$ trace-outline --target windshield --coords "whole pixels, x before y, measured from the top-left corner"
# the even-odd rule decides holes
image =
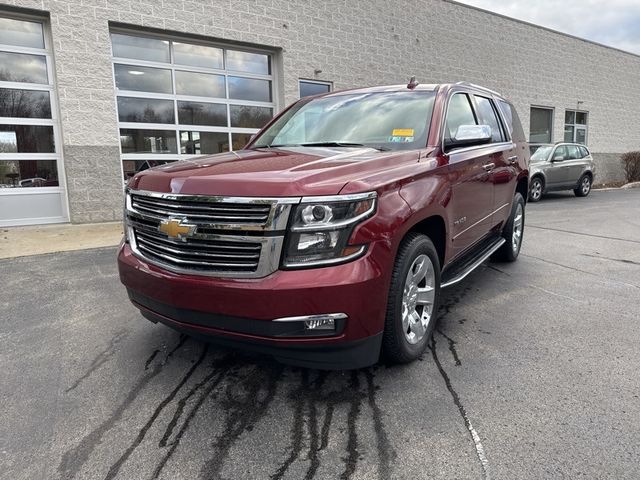
[[[553,148],[553,146],[541,146],[531,155],[530,159],[534,161],[541,160],[546,160],[548,157],[550,153]]]
[[[430,91],[408,91],[398,92],[381,92],[338,95],[313,99],[307,102],[301,102],[291,108],[260,136],[253,144],[252,148],[295,146],[364,146],[387,150],[406,150],[425,147],[429,128],[435,93]]]

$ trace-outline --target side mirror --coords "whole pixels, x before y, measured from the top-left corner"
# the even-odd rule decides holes
[[[456,148],[467,147],[471,146],[482,145],[490,142],[492,137],[491,127],[488,125],[460,125],[456,131],[453,138],[445,141],[445,147]]]

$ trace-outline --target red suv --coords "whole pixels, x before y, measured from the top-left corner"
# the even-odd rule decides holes
[[[333,369],[365,367],[376,362],[382,352],[392,362],[408,362],[423,354],[436,320],[440,289],[459,281],[490,256],[505,261],[516,260],[522,241],[525,203],[528,191],[528,147],[514,107],[498,93],[470,84],[417,85],[413,80],[409,85],[354,89],[299,100],[271,121],[243,150],[169,164],[136,174],[126,188],[126,234],[118,255],[120,277],[134,305],[150,320],[208,340],[271,354],[281,361],[302,366]]]

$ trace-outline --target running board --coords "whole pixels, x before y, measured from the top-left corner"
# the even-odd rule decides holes
[[[441,287],[445,288],[455,284],[461,281],[465,278],[486,260],[506,242],[505,238],[500,237],[495,239],[482,248],[478,253],[470,258],[463,260],[459,266],[454,266],[452,270],[443,272],[443,277]]]

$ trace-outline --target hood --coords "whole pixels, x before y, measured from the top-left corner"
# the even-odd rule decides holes
[[[157,192],[236,196],[270,196],[337,195],[347,183],[357,181],[362,188],[368,188],[366,178],[379,176],[379,172],[400,167],[418,161],[419,151],[381,152],[371,148],[348,148],[292,147],[288,148],[263,148],[252,150],[244,150],[170,163],[138,173],[129,182],[130,188]]]

